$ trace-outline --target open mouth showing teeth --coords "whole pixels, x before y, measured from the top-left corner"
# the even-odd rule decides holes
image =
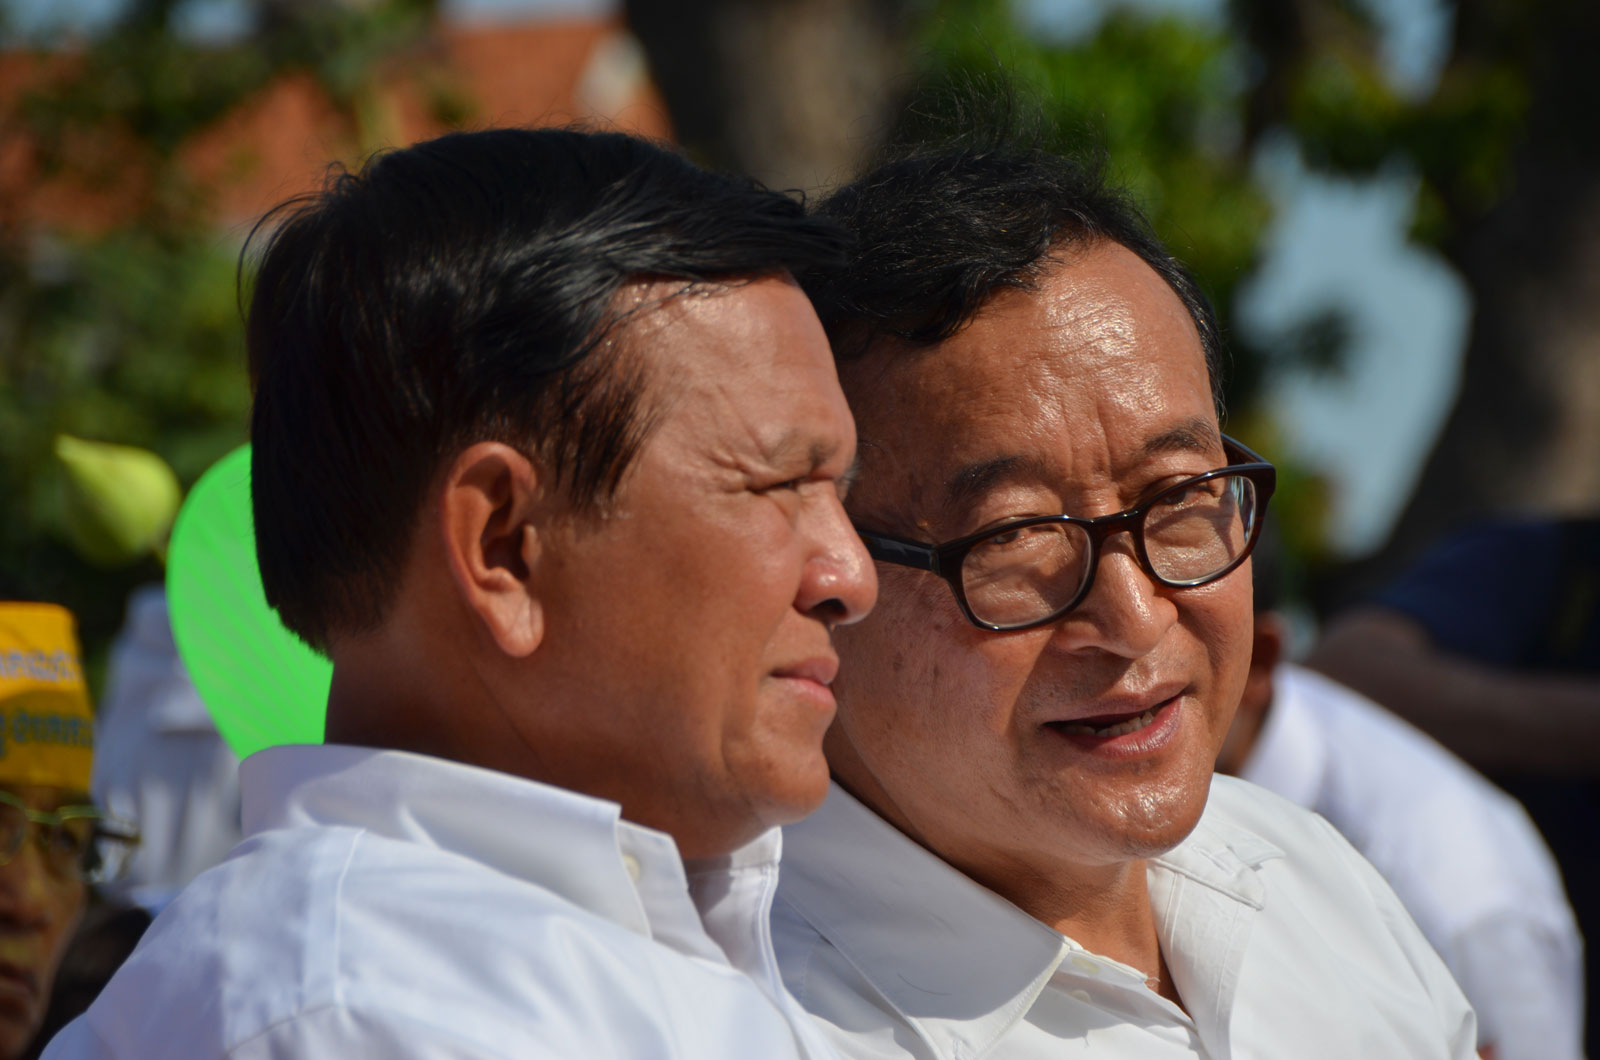
[[[1051,722],[1050,726],[1065,734],[1094,736],[1100,738],[1112,738],[1134,732],[1144,728],[1152,723],[1159,708],[1153,708],[1143,713],[1115,723],[1098,725],[1091,722]]]

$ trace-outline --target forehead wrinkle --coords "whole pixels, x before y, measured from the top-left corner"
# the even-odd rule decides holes
[[[817,437],[805,426],[792,426],[775,438],[765,436],[758,424],[748,424],[745,434],[752,448],[752,455],[766,465],[768,469],[782,469],[786,472],[804,461],[807,474],[813,472],[826,464],[839,453],[841,442]],[[729,452],[728,462],[746,471],[752,470],[748,460],[740,458],[739,454]]]

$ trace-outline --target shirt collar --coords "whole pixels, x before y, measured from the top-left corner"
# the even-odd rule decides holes
[[[1063,937],[912,841],[835,784],[820,809],[807,819],[784,829],[785,857],[778,895],[832,944],[943,1055],[979,1055],[1027,1011],[1067,952]]]
[[[1265,888],[1256,870],[1267,861],[1285,856],[1283,851],[1273,843],[1213,813],[1204,813],[1191,834],[1179,845],[1149,861],[1153,903],[1158,911],[1163,907],[1155,893],[1157,883],[1163,874],[1174,874],[1216,892],[1225,898],[1257,910],[1265,905]],[[1232,778],[1213,777],[1213,783],[1239,783]],[[1163,934],[1166,941],[1166,926],[1162,925]]]
[[[1255,746],[1240,773],[1240,777],[1274,792],[1299,805],[1315,806],[1326,776],[1328,747],[1318,728],[1317,720],[1297,686],[1295,666],[1283,663],[1273,673],[1273,699]]]
[[[687,953],[725,959],[700,926],[675,842],[669,835],[622,820],[619,804],[500,772],[422,755],[341,745],[279,746],[253,754],[241,764],[240,777],[244,831],[247,836],[273,829],[314,826],[354,827],[388,839],[425,845],[463,856],[506,875],[529,881],[598,916]]]
[[[1281,848],[1213,811],[1217,787],[1227,785],[1248,787],[1233,777],[1213,777],[1209,808],[1188,838],[1173,849],[1149,862],[1147,880],[1161,945],[1174,982],[1201,1037],[1214,1055],[1231,1055],[1231,1017],[1256,912],[1266,907],[1265,879],[1256,870],[1267,861],[1285,856]]]
[[[784,828],[785,859],[778,895],[827,940],[943,1056],[982,1055],[1024,1016],[1068,955],[1082,948],[916,844],[835,784],[821,809],[803,822]],[[1153,902],[1164,947],[1184,954],[1207,943],[1162,920],[1170,889],[1198,883],[1213,903],[1234,908],[1243,919],[1264,906],[1264,887],[1255,869],[1283,852],[1249,831],[1206,814],[1185,842],[1149,864]],[[1222,955],[1199,954],[1201,964]]]

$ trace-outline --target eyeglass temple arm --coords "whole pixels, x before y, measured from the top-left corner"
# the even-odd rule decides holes
[[[1265,514],[1265,506],[1275,492],[1277,483],[1277,468],[1261,456],[1228,435],[1223,435],[1225,451],[1232,461],[1265,465],[1267,472],[1257,485],[1261,512]]]
[[[1236,463],[1256,463],[1269,464],[1270,462],[1260,455],[1230,436],[1223,434],[1222,438],[1225,453],[1230,461]]]
[[[858,529],[858,533],[871,556],[880,561],[932,572],[936,574],[940,573],[937,555],[933,549],[924,544]]]

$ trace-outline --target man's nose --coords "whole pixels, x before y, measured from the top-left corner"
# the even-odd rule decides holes
[[[1098,557],[1094,580],[1088,595],[1063,619],[1056,632],[1056,641],[1068,650],[1093,647],[1127,659],[1140,658],[1154,650],[1177,619],[1177,606],[1139,563],[1130,533],[1116,533],[1106,538]]]
[[[18,850],[0,869],[0,931],[24,931],[37,930],[47,925],[54,907],[52,896],[61,883],[51,873],[45,863],[44,855],[31,835],[26,837]]]
[[[858,621],[869,613],[877,598],[877,570],[838,499],[829,499],[818,521],[818,548],[807,561],[796,606],[808,613],[817,615],[830,626],[845,625]]]

